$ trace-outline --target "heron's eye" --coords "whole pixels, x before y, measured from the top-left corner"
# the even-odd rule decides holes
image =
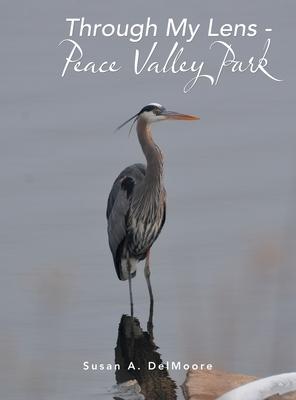
[[[153,111],[155,115],[160,115],[161,111],[161,110],[157,108],[156,107]]]

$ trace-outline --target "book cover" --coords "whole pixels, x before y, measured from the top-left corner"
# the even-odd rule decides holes
[[[226,0],[215,1],[135,0],[24,2],[2,0],[0,17],[1,47],[0,222],[1,273],[0,397],[7,400],[114,399],[173,399],[216,398],[227,390],[218,389],[210,398],[198,393],[206,378],[231,373],[259,379],[288,373],[289,385],[277,380],[288,392],[296,389],[295,306],[296,175],[295,152],[295,2]],[[241,399],[266,399],[256,389],[250,397],[237,396]],[[268,381],[268,394],[283,393],[272,388],[275,381]]]

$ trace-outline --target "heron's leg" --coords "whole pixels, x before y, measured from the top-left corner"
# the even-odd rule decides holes
[[[147,283],[150,299],[150,308],[149,315],[148,326],[147,328],[149,333],[152,333],[153,325],[153,311],[154,301],[151,283],[150,280],[150,250],[148,250],[146,259],[145,264],[144,272]]]
[[[130,304],[131,312],[131,317],[133,317],[133,298],[132,291],[131,274],[131,266],[129,258],[127,258],[128,275],[129,285]]]
[[[154,304],[152,303],[154,302],[152,289],[150,279],[150,273],[151,275],[150,268],[150,250],[148,250],[146,259],[145,264],[144,272],[148,287],[150,299],[150,303]]]

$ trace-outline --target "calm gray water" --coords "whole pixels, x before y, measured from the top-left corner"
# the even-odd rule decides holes
[[[163,123],[154,127],[154,138],[165,153],[165,178],[168,197],[167,223],[152,252],[152,281],[156,299],[154,339],[163,360],[189,362],[209,362],[224,370],[261,376],[295,370],[295,220],[295,84],[294,25],[295,3],[248,2],[227,0],[216,2],[189,1],[185,3],[156,1],[100,2],[55,1],[42,3],[31,0],[23,3],[2,0],[0,17],[1,45],[0,223],[1,275],[0,293],[1,309],[1,349],[0,390],[4,399],[111,399],[115,376],[114,372],[82,372],[83,360],[113,363],[119,323],[123,314],[128,313],[128,285],[117,280],[107,242],[105,214],[106,200],[114,178],[127,164],[144,161],[135,134],[128,136],[128,128],[113,135],[114,128],[149,102],[158,101],[170,109],[199,115],[202,119],[195,123]],[[270,55],[271,70],[285,81],[276,83],[259,74],[225,74],[216,88],[202,81],[188,95],[181,92],[188,76],[144,74],[138,77],[128,70],[112,75],[69,74],[63,80],[60,76],[67,50],[57,44],[67,36],[65,17],[86,16],[93,22],[142,22],[150,15],[155,23],[162,24],[169,17],[189,17],[205,25],[211,16],[219,23],[252,23],[273,28]],[[151,37],[135,45],[124,39],[98,39],[81,40],[89,59],[112,59],[116,56],[126,63],[137,46],[147,52],[153,41]],[[134,281],[135,313],[145,331],[148,312],[148,295],[141,265]],[[267,36],[263,33],[252,39],[241,38],[231,39],[242,59],[260,55]],[[202,36],[187,47],[190,58],[201,59],[208,53],[209,39]],[[169,372],[179,385],[185,380],[185,371]],[[168,50],[173,43],[173,39],[167,42]]]

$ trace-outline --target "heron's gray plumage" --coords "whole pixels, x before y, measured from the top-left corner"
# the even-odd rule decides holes
[[[146,171],[146,167],[142,164],[134,164],[129,166],[122,171],[116,179],[113,185],[108,199],[107,208],[108,232],[109,244],[113,257],[115,267],[119,279],[121,279],[121,256],[122,248],[127,236],[127,221],[131,203],[131,196],[136,185],[143,181]],[[133,183],[130,194],[123,184],[122,186],[123,181],[130,177]]]
[[[162,228],[165,221],[165,190],[163,184],[163,160],[161,151],[153,141],[150,126],[151,125],[140,119],[137,124],[138,138],[147,161],[147,167],[141,164],[135,164],[123,170],[115,181],[108,199],[107,212],[109,244],[113,257],[115,267],[119,279],[124,280],[128,279],[128,274],[135,275],[137,262],[145,259],[152,245],[157,238]]]
[[[137,262],[146,259],[144,271],[148,287],[150,299],[150,315],[149,320],[152,326],[153,304],[153,295],[150,280],[150,250],[162,229],[166,216],[166,194],[163,182],[163,158],[160,150],[153,140],[151,129],[151,123],[168,119],[195,120],[199,117],[168,111],[158,103],[151,103],[119,127],[119,129],[131,120],[137,123],[137,133],[139,141],[147,162],[147,166],[140,164],[135,164],[125,168],[115,180],[108,198],[107,211],[109,245],[112,253],[117,275],[120,280],[129,280],[129,287],[131,310],[133,316],[133,302],[131,278],[135,276]]]
[[[108,230],[109,244],[113,257],[115,268],[119,279],[123,280],[127,279],[127,275],[123,273],[122,260],[129,256],[137,261],[143,260],[146,256],[147,252],[157,238],[162,228],[165,221],[165,189],[158,184],[153,192],[146,193],[144,180],[146,173],[146,167],[142,164],[134,164],[124,169],[116,179],[113,185],[108,199],[107,210]],[[136,275],[134,270],[132,276]]]

